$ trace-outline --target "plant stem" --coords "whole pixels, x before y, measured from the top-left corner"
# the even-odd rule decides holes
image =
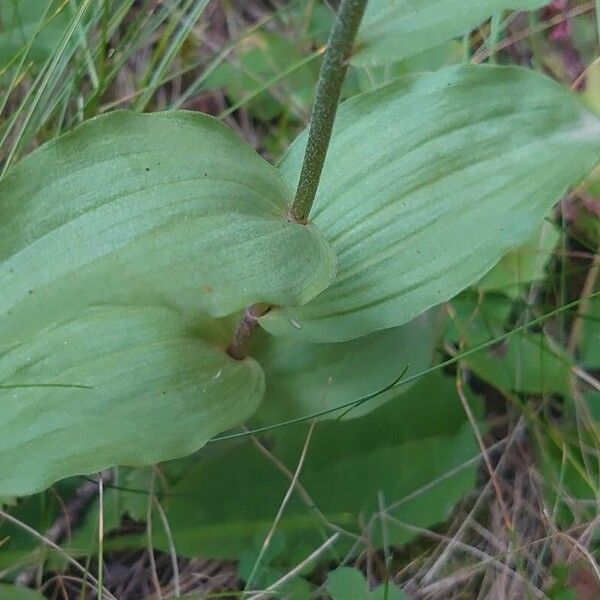
[[[329,144],[342,86],[348,66],[348,60],[368,0],[342,0],[325,54],[319,77],[311,118],[310,130],[299,182],[295,197],[289,213],[295,222],[306,223],[315,198]]]
[[[308,141],[297,191],[289,213],[292,220],[298,223],[306,223],[315,197],[330,140],[342,86],[348,66],[347,60],[350,55],[355,38],[367,4],[368,0],[342,0],[325,54],[318,81],[312,113]],[[227,351],[232,358],[239,360],[246,358],[246,343],[252,332],[258,325],[258,319],[271,308],[264,304],[257,304],[247,308],[237,327]]]
[[[231,342],[226,352],[236,360],[242,360],[246,358],[246,342],[252,333],[258,326],[258,319],[268,311],[270,307],[266,304],[262,304],[258,303],[247,308],[238,323]]]

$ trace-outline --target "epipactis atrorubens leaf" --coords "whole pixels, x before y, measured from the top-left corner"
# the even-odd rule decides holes
[[[214,336],[215,318],[229,315],[254,302],[297,305],[313,298],[332,281],[335,271],[335,254],[315,228],[289,222],[286,215],[292,192],[278,172],[216,119],[195,113],[180,112],[146,115],[121,112],[98,118],[45,145],[16,165],[0,183],[0,396],[2,402],[0,494],[27,494],[69,475],[92,472],[118,464],[149,464],[193,452],[217,433],[240,423],[254,412],[264,393],[264,374],[251,358],[237,363],[226,354],[227,335]]]
[[[430,307],[447,300],[482,277],[509,250],[526,242],[568,187],[579,182],[600,161],[600,120],[585,110],[574,96],[546,77],[517,67],[463,65],[431,73],[411,75],[341,104],[311,218],[336,251],[339,269],[334,283],[312,301],[301,307],[287,307],[272,311],[260,320],[269,333],[296,336],[310,341],[331,342],[347,340],[405,323]],[[298,138],[282,161],[281,172],[293,185],[298,179],[306,140],[305,133]]]

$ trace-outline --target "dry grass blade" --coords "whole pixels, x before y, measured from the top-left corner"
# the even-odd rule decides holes
[[[113,600],[117,600],[88,570],[66,552],[57,544],[31,527],[11,515],[5,511],[0,509],[0,518],[4,519],[19,528],[25,531],[42,543],[55,551],[69,563],[72,567],[83,575],[85,579],[90,581],[103,591],[107,599]]]
[[[317,421],[313,421],[310,426],[299,458],[297,466],[277,513],[269,530],[264,540],[252,570],[246,582],[245,589],[242,598],[251,587],[254,580],[272,540],[274,534],[292,495],[297,483],[304,464],[312,436]]]

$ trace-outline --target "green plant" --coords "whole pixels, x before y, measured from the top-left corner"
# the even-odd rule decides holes
[[[571,438],[560,439],[527,400],[536,395],[571,396],[576,357],[536,327],[578,303],[561,302],[557,311],[532,315],[525,293],[548,274],[548,258],[561,243],[561,230],[550,211],[567,190],[581,183],[600,161],[600,120],[559,83],[523,67],[462,64],[455,39],[490,17],[494,37],[505,9],[536,9],[545,2],[477,2],[466,12],[463,2],[390,3],[343,0],[323,61],[309,130],[299,134],[275,168],[215,117],[182,110],[142,114],[187,37],[173,16],[144,76],[133,110],[92,117],[115,72],[100,67],[105,48],[77,47],[93,23],[102,23],[104,38],[119,28],[116,13],[68,2],[73,21],[63,21],[67,5],[48,4],[30,19],[37,31],[50,14],[57,28],[34,38],[0,11],[10,45],[8,79],[16,85],[15,65],[30,54],[42,81],[61,54],[79,56],[74,82],[93,72],[91,91],[79,84],[78,117],[70,120],[66,102],[57,129],[65,132],[22,159],[24,149],[57,113],[63,91],[41,86],[24,125],[18,115],[0,123],[3,140],[17,139],[6,154],[0,190],[0,391],[4,415],[0,427],[0,495],[7,498],[37,493],[60,480],[120,466],[123,487],[152,489],[149,498],[123,500],[116,488],[105,491],[106,523],[116,527],[122,513],[149,522],[151,543],[166,552],[240,559],[243,579],[268,589],[334,533],[340,536],[320,554],[338,563],[356,554],[355,541],[367,528],[372,545],[385,550],[414,541],[419,529],[441,522],[475,485],[480,444],[472,432],[484,418],[480,397],[461,388],[463,368],[514,402],[535,423],[552,430],[539,446],[541,465],[588,499],[596,493],[595,475]],[[224,89],[233,111],[243,105],[259,121],[293,121],[283,137],[302,125],[320,49],[307,55],[283,35],[253,32],[234,64],[221,63],[189,88]],[[335,599],[336,585],[366,588],[360,598],[404,597],[394,586],[369,592],[360,572],[342,569],[330,574],[326,588]],[[91,554],[99,516],[97,505],[72,541],[73,555]],[[594,322],[583,333],[580,348],[586,364],[597,366]],[[105,548],[144,547],[144,536],[130,534]],[[5,567],[31,548],[17,539]],[[200,15],[203,2],[185,2],[181,14]],[[593,289],[586,314],[594,318],[598,304]],[[290,583],[306,594],[310,584],[299,578]],[[160,483],[148,467],[162,462]],[[156,499],[162,512],[145,511]],[[13,44],[17,29],[26,45]],[[307,430],[305,421],[325,421]],[[595,243],[593,223],[585,232]]]
[[[35,591],[0,583],[0,592],[5,600],[43,600],[44,596]]]
[[[358,570],[346,567],[341,567],[330,573],[327,583],[327,590],[330,594],[333,600],[406,600],[407,596],[394,584],[382,585],[373,591],[369,591],[368,585],[363,576]]]
[[[565,188],[592,170],[600,154],[600,123],[551,81],[523,70],[498,67],[457,67],[430,75],[411,76],[348,101],[341,108],[331,146],[327,139],[344,73],[341,66],[352,39],[353,30],[339,32],[341,48],[332,43],[324,64],[309,149],[292,219],[285,214],[290,188],[275,170],[211,118],[183,113],[157,115],[113,114],[91,122],[44,147],[12,169],[0,185],[4,291],[2,301],[2,384],[6,398],[1,492],[7,495],[31,493],[67,475],[96,471],[117,464],[149,464],[193,452],[214,435],[247,419],[256,409],[264,392],[264,374],[252,359],[234,360],[225,353],[228,325],[217,321],[253,303],[274,307],[245,317],[275,334],[322,343],[336,343],[400,325],[478,280],[506,251],[526,241]],[[280,171],[290,183],[297,182],[305,143],[301,137],[281,164]],[[303,225],[311,204],[321,178],[310,225]],[[359,9],[351,15],[350,29],[357,27]],[[319,173],[329,144],[328,160],[322,178]],[[376,381],[369,394],[391,381]],[[77,433],[90,443],[87,451]]]
[[[18,61],[22,58],[30,60],[38,65],[42,64],[54,53],[70,23],[70,11],[68,3],[52,2],[38,2],[34,0],[9,0],[0,6],[0,20],[3,26],[3,31],[0,35],[0,69],[4,69],[10,64]]]

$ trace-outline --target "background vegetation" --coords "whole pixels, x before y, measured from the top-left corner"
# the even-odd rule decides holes
[[[110,469],[94,477],[70,477],[35,495],[0,499],[0,599],[79,598],[258,597],[358,599],[540,598],[586,600],[600,597],[599,485],[600,481],[600,301],[600,183],[594,173],[562,199],[528,243],[506,255],[482,280],[406,326],[345,343],[342,353],[331,343],[303,355],[295,344],[253,343],[270,380],[267,401],[246,425],[220,437],[192,456],[150,467]],[[35,148],[88,119],[124,108],[139,112],[186,110],[206,112],[222,120],[270,162],[278,163],[294,139],[308,124],[317,78],[336,3],[317,0],[103,0],[0,0],[0,165],[3,175]],[[343,88],[344,100],[403,76],[465,63],[516,64],[547,75],[575,94],[592,112],[600,112],[600,44],[595,2],[556,0],[540,8],[541,2],[474,3],[442,36],[434,24],[453,6],[440,0],[413,36],[367,26]],[[348,403],[401,376],[406,384],[316,421],[314,414]],[[588,160],[583,140],[573,154]],[[373,127],[392,115],[373,116]]]

